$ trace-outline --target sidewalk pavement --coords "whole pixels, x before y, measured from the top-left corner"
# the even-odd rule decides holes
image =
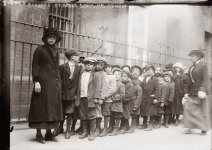
[[[182,125],[176,126],[171,125],[167,128],[162,127],[159,129],[155,129],[151,131],[137,130],[133,133],[123,134],[115,136],[98,137],[93,141],[88,141],[88,139],[79,139],[79,135],[75,135],[70,138],[72,139],[65,139],[64,135],[60,135],[56,138],[58,138],[59,142],[46,142],[46,144],[41,144],[35,141],[35,129],[29,129],[25,123],[21,125],[14,125],[14,131],[10,135],[10,149],[13,150],[211,150],[211,141],[212,143],[211,134],[211,130],[205,136],[201,136],[199,130],[194,130],[194,134],[182,134],[185,130]],[[45,131],[42,131],[43,135],[45,134]]]

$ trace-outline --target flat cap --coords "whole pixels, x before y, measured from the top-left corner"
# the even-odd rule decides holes
[[[107,62],[105,57],[97,57],[96,60],[98,61]]]
[[[164,73],[164,75],[168,75],[172,77],[172,79],[174,74],[173,70],[166,70]]]
[[[97,61],[95,57],[88,57],[86,58],[85,58],[83,62],[94,62],[95,63]]]
[[[119,68],[115,68],[111,71],[114,73],[116,71],[118,71],[122,73],[123,71],[123,70]]]

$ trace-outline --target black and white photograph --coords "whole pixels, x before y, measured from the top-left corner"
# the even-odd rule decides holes
[[[211,2],[206,0],[101,0],[19,0],[4,0],[1,4],[1,50],[0,54],[1,60],[0,68],[1,82],[1,133],[4,140],[0,142],[7,146],[0,149],[23,150],[138,150],[212,150],[212,140],[211,127],[212,121],[212,102],[211,98],[212,88],[212,7]]]

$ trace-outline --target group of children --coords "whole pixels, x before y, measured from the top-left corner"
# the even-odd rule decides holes
[[[69,61],[59,67],[62,83],[62,102],[63,106],[64,120],[60,122],[60,126],[53,132],[57,135],[64,132],[63,126],[66,116],[66,125],[65,138],[68,139],[78,131],[74,130],[78,118],[81,122],[80,129],[80,134],[79,138],[83,139],[87,137],[91,141],[97,137],[114,136],[118,134],[131,133],[136,129],[143,129],[149,131],[155,128],[160,128],[163,118],[163,125],[167,128],[169,123],[174,122],[177,126],[179,123],[179,116],[182,112],[182,99],[186,91],[185,85],[186,83],[186,76],[183,72],[183,66],[180,62],[173,65],[167,65],[165,70],[161,71],[161,69],[149,64],[142,68],[138,66],[114,66],[108,63],[104,57],[88,57],[86,58],[80,57],[80,62],[78,62],[80,53],[70,50],[65,52],[65,55]],[[143,118],[143,122],[140,126],[140,117]],[[104,121],[103,129],[100,125]]]

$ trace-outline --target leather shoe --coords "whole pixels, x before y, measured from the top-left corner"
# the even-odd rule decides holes
[[[37,141],[42,144],[45,144],[45,139],[41,136],[43,135],[40,135],[36,134],[36,141]]]
[[[45,134],[45,140],[48,141],[58,142],[57,138],[54,137],[53,134],[47,134],[49,133]]]
[[[200,135],[204,136],[205,135],[207,134],[207,131],[202,131]]]
[[[70,139],[71,137],[70,131],[68,129],[65,133],[65,139]]]

